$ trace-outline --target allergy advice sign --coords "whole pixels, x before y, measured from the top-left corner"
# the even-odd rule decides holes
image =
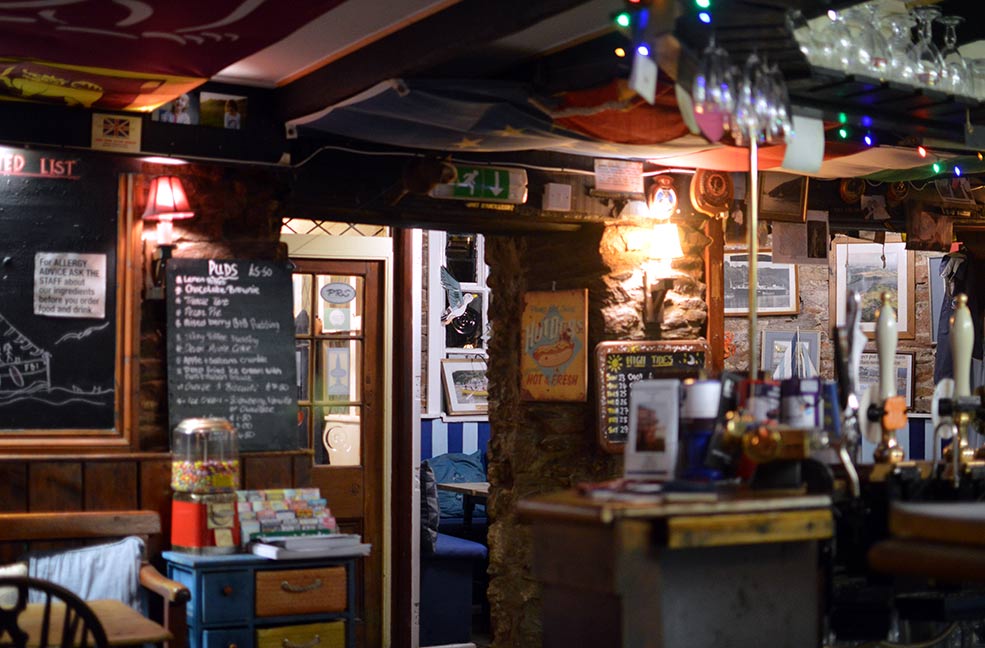
[[[104,319],[106,307],[106,276],[107,258],[106,254],[90,254],[47,252],[37,252],[35,256],[34,287],[34,314],[43,316]]]

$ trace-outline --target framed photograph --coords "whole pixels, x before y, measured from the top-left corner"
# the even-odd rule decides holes
[[[897,395],[905,397],[907,407],[912,407],[914,395],[914,352],[897,352],[894,360],[896,375]],[[869,386],[871,390],[871,402],[877,400],[879,380],[879,364],[877,352],[863,352],[861,357],[859,377],[861,387]]]
[[[845,308],[848,291],[860,292],[862,311],[861,321],[863,331],[872,339],[875,334],[876,315],[881,304],[881,294],[887,290],[893,295],[892,304],[896,311],[898,335],[900,339],[915,339],[914,302],[914,252],[905,250],[905,244],[901,242],[880,244],[876,243],[852,242],[842,239],[834,242],[829,275],[835,278],[829,282],[829,305],[830,319],[837,327],[845,324]]]
[[[761,353],[761,368],[770,375],[776,375],[779,368],[779,377],[784,378],[793,376],[794,356],[792,350],[795,337],[800,354],[796,359],[805,367],[804,375],[818,375],[820,366],[820,332],[814,331],[779,330],[764,330],[762,334]]]
[[[488,382],[485,360],[476,358],[450,358],[441,361],[442,373],[445,390],[447,415],[467,415],[486,414],[488,410]]]
[[[242,128],[245,122],[247,110],[247,100],[246,96],[224,94],[208,92],[201,92],[200,97],[200,125],[237,130]]]
[[[767,220],[802,223],[806,221],[806,214],[808,183],[806,176],[802,176],[778,172],[760,172],[759,177],[759,217],[763,220]]]
[[[771,252],[763,251],[757,255],[758,264],[757,313],[764,315],[775,315],[796,314],[799,310],[799,303],[796,264],[773,264]],[[746,316],[749,312],[748,294],[749,260],[749,253],[725,253],[723,265],[724,283],[724,315],[729,316]]]
[[[625,451],[624,474],[627,479],[651,479],[664,480],[673,478],[678,456],[679,405],[680,399],[680,379],[654,379],[635,381],[630,387],[630,397],[629,434]]]

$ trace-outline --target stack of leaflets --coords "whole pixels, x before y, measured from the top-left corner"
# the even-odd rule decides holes
[[[361,543],[361,535],[337,533],[295,534],[280,533],[255,536],[249,547],[253,554],[272,559],[299,559],[337,557],[342,558],[364,556],[369,554],[372,545]]]

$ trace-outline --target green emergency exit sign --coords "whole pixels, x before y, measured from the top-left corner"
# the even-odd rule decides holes
[[[527,179],[526,170],[503,167],[455,165],[456,177],[452,182],[436,185],[429,193],[432,197],[450,199],[509,203],[520,204],[526,202],[527,192]]]

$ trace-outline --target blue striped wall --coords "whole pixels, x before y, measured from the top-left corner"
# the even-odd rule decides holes
[[[480,449],[485,451],[490,437],[490,426],[487,421],[475,422],[446,422],[441,419],[421,419],[421,454],[420,461],[449,452],[464,453],[470,454]]]
[[[485,450],[490,437],[490,427],[488,421],[476,422],[446,422],[438,418],[421,420],[421,460],[449,452],[472,453],[479,449]],[[934,433],[933,426],[929,418],[910,416],[908,429],[897,432],[897,440],[904,449],[906,458],[912,460],[929,460],[934,458]],[[859,463],[871,463],[875,445],[863,440]],[[983,441],[981,436],[972,432],[970,440],[972,447],[979,447]]]
[[[934,428],[930,418],[910,415],[908,419],[908,428],[897,432],[897,440],[904,451],[906,460],[931,460],[935,458],[940,458],[940,449],[935,456],[934,447]],[[873,463],[873,452],[876,445],[863,440],[860,458],[860,463]],[[969,444],[974,448],[981,447],[983,440],[982,435],[972,430],[969,434]],[[946,446],[950,441],[942,441],[941,446]]]

